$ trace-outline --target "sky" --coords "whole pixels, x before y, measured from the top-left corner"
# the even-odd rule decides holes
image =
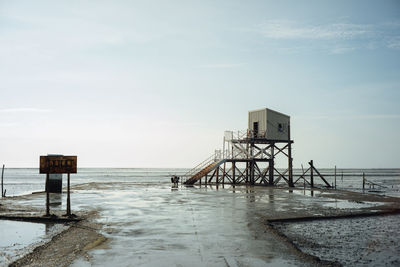
[[[400,168],[400,1],[339,1],[258,1],[214,0],[80,1],[38,1],[0,0],[0,163],[10,167],[38,167],[40,155],[55,153],[78,156],[78,167],[179,167],[188,168],[193,167],[222,147],[224,130],[246,130],[249,111],[266,107],[291,116],[294,168],[313,159],[316,167],[360,168]]]

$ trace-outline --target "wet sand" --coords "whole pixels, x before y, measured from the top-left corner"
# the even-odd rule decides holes
[[[103,266],[264,266],[304,266],[349,264],[351,262],[339,252],[332,252],[333,257],[323,257],[325,252],[319,253],[316,247],[323,248],[331,238],[329,234],[335,229],[347,229],[346,226],[335,226],[330,220],[326,220],[323,228],[318,223],[314,226],[309,222],[272,222],[272,220],[296,218],[351,215],[366,213],[400,210],[400,200],[396,198],[330,190],[312,190],[260,187],[233,186],[187,187],[173,188],[168,184],[118,183],[90,183],[74,186],[72,190],[72,211],[85,219],[81,224],[97,227],[71,227],[61,233],[51,234],[52,239],[20,260],[17,264],[23,264],[55,266],[59,265],[86,266],[96,265]],[[36,215],[44,213],[44,193],[6,199],[1,201],[1,214],[25,214]],[[393,255],[399,244],[399,231],[396,217],[388,216],[394,219],[388,222],[389,227],[394,224],[397,228],[388,233],[398,236],[388,243],[378,243],[371,254],[380,259],[390,254],[391,260],[383,263],[390,265],[397,262],[397,255]],[[341,231],[349,239],[354,232],[354,246],[363,247],[360,237],[362,232],[350,231]],[[36,262],[45,257],[55,257],[62,254],[69,255],[64,265],[58,260],[43,262]],[[52,207],[52,211],[61,215],[64,211],[65,195],[63,195],[59,205]],[[369,262],[362,259],[357,263],[378,264],[382,261],[374,261],[372,255]],[[379,222],[378,217],[367,217],[373,222]],[[310,249],[306,246],[311,242],[317,244]],[[92,229],[88,235],[82,234],[88,228]],[[366,222],[364,217],[360,217],[359,221]],[[65,242],[76,245],[68,247]],[[315,229],[326,229],[320,233]],[[310,240],[306,243],[297,240]],[[73,237],[81,236],[81,240]],[[305,229],[303,234],[299,229]],[[339,244],[335,250],[340,250]],[[323,243],[316,243],[316,239]],[[108,241],[103,243],[106,237]],[[51,254],[39,254],[45,252]]]

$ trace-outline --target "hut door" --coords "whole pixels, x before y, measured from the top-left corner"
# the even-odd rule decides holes
[[[258,135],[258,128],[259,130],[258,126],[258,122],[253,122],[253,125],[254,137],[257,137]]]

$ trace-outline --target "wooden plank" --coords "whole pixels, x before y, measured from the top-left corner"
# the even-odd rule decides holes
[[[312,166],[313,168],[320,177],[325,183],[327,186],[327,187],[331,187],[331,186],[319,172],[314,166]]]
[[[77,173],[77,156],[40,156],[40,174],[57,173]]]

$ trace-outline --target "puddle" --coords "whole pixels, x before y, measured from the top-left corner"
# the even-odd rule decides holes
[[[314,190],[304,189],[306,190],[290,190],[286,191],[289,193],[293,193],[298,195],[302,195],[310,197],[313,197],[317,195],[315,194],[320,194],[319,190],[314,192]]]
[[[324,203],[323,206],[326,207],[334,208],[339,209],[359,209],[373,207],[377,206],[382,204],[383,203],[375,202],[359,202],[343,200],[336,200],[338,201]]]
[[[29,252],[28,248],[35,244],[45,240],[47,236],[49,236],[55,232],[60,230],[64,227],[60,225],[38,223],[22,222],[18,221],[0,220],[0,266],[7,265],[18,258],[25,254]]]

